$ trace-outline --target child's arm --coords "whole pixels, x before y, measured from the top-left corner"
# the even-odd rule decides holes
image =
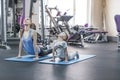
[[[55,56],[54,47],[52,51],[53,57],[53,61],[55,61]]]
[[[39,58],[38,54],[38,50],[37,46],[38,48],[37,43],[37,35],[36,31],[33,30],[33,36],[32,34],[33,40],[33,45],[35,53],[35,59],[38,59]]]
[[[52,48],[52,54],[53,58],[52,61],[55,61],[55,51],[53,45],[54,47],[55,41],[52,41],[54,42],[50,45]]]
[[[69,61],[68,60],[68,55],[67,46],[65,49],[65,55],[66,53],[65,58],[65,62]]]

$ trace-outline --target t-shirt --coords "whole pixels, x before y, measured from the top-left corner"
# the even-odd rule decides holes
[[[61,41],[55,40],[53,43],[53,47],[56,53],[56,56],[60,58],[65,58],[65,48],[67,48],[67,43],[65,41]]]

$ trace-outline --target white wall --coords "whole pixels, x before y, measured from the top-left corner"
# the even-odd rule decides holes
[[[74,25],[78,24],[79,25],[85,25],[83,24],[87,23],[87,1],[89,0],[48,0],[47,3],[48,7],[52,7],[52,8],[56,6],[57,6],[57,7],[61,12],[62,14],[67,11],[67,15],[70,15],[74,17],[70,19],[69,24]],[[53,10],[52,12],[52,16],[55,16],[57,11]]]
[[[120,0],[91,0],[92,2],[91,6],[92,5],[91,9],[92,9],[91,13],[92,11],[91,16],[91,22],[92,26],[96,27],[100,29],[102,29],[108,31],[108,36],[112,36],[115,37],[117,35],[116,26],[114,19],[114,17],[116,14],[120,14]]]
[[[37,0],[37,2],[33,4],[33,11],[32,14],[33,12],[32,18],[32,22],[36,25],[36,29],[39,33],[39,9],[40,3],[39,5],[40,1],[41,0]]]
[[[120,0],[106,0],[106,29],[109,33],[107,34],[110,36],[116,36],[117,35],[116,26],[114,19],[114,17],[116,14],[120,14]]]
[[[103,30],[103,9],[102,0],[91,0],[91,26],[99,28],[101,30]]]

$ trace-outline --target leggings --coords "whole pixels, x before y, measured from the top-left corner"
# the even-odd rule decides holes
[[[68,60],[71,60],[78,56],[78,53],[76,52],[70,52],[72,53],[68,53]]]
[[[72,53],[68,53],[68,61],[72,60],[76,58],[79,58],[78,52],[70,52]],[[62,58],[58,56],[61,61],[62,59],[62,61],[66,59],[64,58]]]
[[[52,49],[40,48],[41,50],[39,54],[37,55],[41,56],[44,56],[52,53]]]

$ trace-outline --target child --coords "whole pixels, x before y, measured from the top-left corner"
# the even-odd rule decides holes
[[[67,47],[67,42],[66,41],[68,37],[66,33],[64,32],[63,32],[58,35],[58,39],[54,41],[53,42],[53,61],[55,61],[55,52],[56,54],[56,58],[57,56],[60,60],[61,61],[65,61],[66,62],[70,60],[72,60],[76,58],[77,58],[78,60],[79,56],[77,52],[69,53],[68,54]]]

